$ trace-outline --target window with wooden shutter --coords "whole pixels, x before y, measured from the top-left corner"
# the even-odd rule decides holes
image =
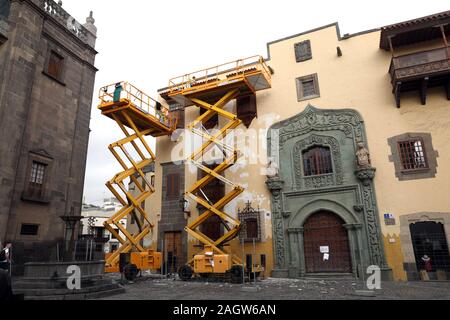
[[[61,80],[62,73],[63,67],[63,63],[64,59],[60,55],[53,51],[51,51],[50,54],[48,62],[47,71],[46,73],[53,78],[57,80]]]
[[[166,189],[167,187],[166,194],[167,198],[171,199],[175,199],[179,198],[180,194],[180,175],[178,174],[170,174],[168,175],[167,176],[167,184]]]
[[[310,40],[307,40],[302,42],[294,44],[295,49],[296,61],[299,62],[303,62],[312,59],[312,55],[311,42]]]
[[[331,152],[330,148],[326,147],[318,146],[309,149],[303,152],[304,176],[313,176],[333,173],[333,168],[332,161]]]
[[[246,207],[242,210],[238,210],[238,218],[242,223],[242,227],[240,231],[239,237],[241,241],[248,242],[260,242],[262,239],[262,231],[264,228],[263,224],[262,213],[259,208],[258,209],[252,208],[251,202],[247,202]]]
[[[258,227],[258,223],[257,219],[250,218],[245,220],[246,228],[246,233],[247,239],[258,239],[259,237]]]
[[[237,115],[240,120],[242,120],[244,125],[248,128],[251,124],[253,120],[257,117],[257,103],[256,96],[252,94],[252,95],[245,96],[243,97],[237,98]]]
[[[319,75],[315,74],[314,75],[310,75],[302,77],[297,78],[296,81],[297,85],[297,89],[298,101],[302,101],[317,98],[321,97],[320,96],[320,91],[318,81],[318,76]]]
[[[53,158],[44,150],[34,150],[29,153],[28,165],[26,169],[27,173],[24,183],[21,198],[24,201],[37,202],[43,204],[48,204],[51,200],[50,190],[49,190],[48,186],[52,169]]]

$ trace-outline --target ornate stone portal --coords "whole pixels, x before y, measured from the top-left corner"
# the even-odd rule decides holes
[[[310,105],[302,113],[272,126],[269,131],[268,142],[269,158],[277,160],[278,173],[268,177],[267,186],[272,195],[272,217],[275,265],[272,277],[301,277],[306,276],[304,241],[304,226],[308,218],[321,211],[331,212],[339,216],[345,223],[344,227],[347,229],[352,263],[352,271],[355,276],[361,276],[362,272],[366,272],[368,266],[376,265],[382,268],[384,279],[392,279],[392,271],[387,267],[382,240],[374,184],[376,169],[372,167],[362,118],[357,111],[347,109],[341,110],[319,110]],[[331,151],[332,173],[314,176],[305,176],[303,151],[315,146],[326,147]]]

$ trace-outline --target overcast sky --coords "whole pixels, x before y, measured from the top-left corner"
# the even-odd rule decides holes
[[[92,113],[90,141],[84,194],[88,203],[101,203],[103,198],[111,196],[103,184],[120,170],[107,148],[108,144],[122,137],[114,122],[102,116],[96,108],[98,102],[97,93],[100,86],[120,81],[129,81],[155,97],[158,88],[166,87],[170,78],[203,68],[257,54],[267,56],[266,44],[271,41],[338,21],[342,34],[359,32],[410,19],[448,10],[448,0],[366,1],[331,1],[235,0],[220,1],[208,0],[182,0],[160,1],[128,0],[63,0],[63,7],[80,22],[84,23],[90,10],[94,11],[98,33],[96,66],[100,70],[97,74]]]

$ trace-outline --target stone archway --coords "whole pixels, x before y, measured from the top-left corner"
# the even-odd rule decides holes
[[[304,250],[306,270],[306,274],[317,273],[352,273],[352,264],[348,231],[345,227],[345,221],[341,219],[338,215],[330,211],[322,210],[311,215],[307,220],[304,226]]]
[[[360,268],[368,258],[367,253],[361,248],[362,236],[364,232],[362,223],[359,217],[348,209],[342,204],[335,201],[323,199],[317,199],[301,206],[297,212],[291,216],[287,224],[289,254],[290,258],[289,269],[288,273],[290,277],[303,277],[310,273],[351,273],[356,276],[362,271]],[[316,259],[321,253],[320,247],[328,247],[329,255],[340,255],[345,263],[338,268],[323,270],[312,270],[308,269],[308,251],[312,249]],[[344,243],[345,249],[337,248],[331,244],[332,236],[328,239],[325,237],[314,238],[313,230],[307,228],[318,224],[314,221],[319,213],[331,213],[332,219],[328,220],[328,227],[335,228],[335,236],[339,237]],[[324,251],[320,259],[324,259]],[[313,238],[307,239],[311,234]],[[301,203],[295,199],[294,202]]]

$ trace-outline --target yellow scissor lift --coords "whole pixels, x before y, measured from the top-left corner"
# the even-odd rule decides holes
[[[169,89],[165,96],[186,107],[194,105],[206,111],[192,123],[188,127],[193,134],[200,136],[205,143],[189,157],[188,162],[204,172],[205,176],[186,191],[185,197],[191,199],[207,210],[185,228],[189,235],[203,243],[203,250],[184,266],[180,268],[179,275],[182,280],[190,280],[194,274],[223,276],[228,275],[234,283],[242,281],[244,266],[243,261],[237,256],[224,250],[224,246],[239,235],[241,222],[224,212],[224,207],[243,192],[244,188],[227,179],[224,175],[225,171],[235,164],[240,156],[239,151],[223,142],[226,136],[243,122],[233,113],[223,109],[232,99],[254,94],[258,91],[271,88],[271,73],[263,58],[259,55],[206,69],[176,78],[170,80]],[[199,227],[214,215],[218,215],[226,228],[226,232],[220,239],[212,240],[200,231]],[[231,191],[216,203],[212,203],[201,189],[216,180],[220,180],[228,186]],[[211,169],[203,165],[202,156],[213,147],[218,147],[224,155],[221,163]],[[202,126],[217,114],[228,121],[217,133],[212,134]]]
[[[126,137],[109,145],[109,150],[124,169],[105,184],[124,207],[105,222],[105,228],[122,244],[117,251],[106,255],[106,261],[105,272],[110,273],[124,272],[127,279],[132,280],[140,270],[159,270],[161,266],[161,253],[145,248],[142,244],[144,239],[152,230],[154,226],[142,205],[155,191],[153,187],[143,171],[144,168],[155,162],[155,155],[145,139],[146,136],[158,137],[171,135],[176,127],[176,121],[171,118],[167,109],[140,90],[125,81],[100,88],[100,104],[98,108],[106,116],[114,120],[123,132]],[[134,216],[139,230],[137,234],[131,234],[120,221],[130,215]],[[133,196],[125,185],[126,179],[131,179],[139,190],[139,195]],[[125,147],[131,147],[131,152]]]

